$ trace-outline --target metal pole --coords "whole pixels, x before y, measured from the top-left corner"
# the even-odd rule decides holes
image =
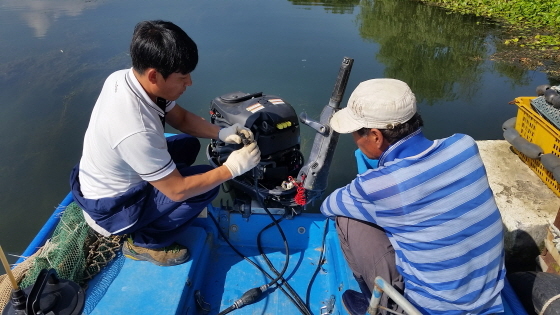
[[[377,314],[377,310],[379,306],[379,302],[381,298],[382,293],[384,292],[398,305],[403,309],[406,314],[411,315],[421,315],[421,313],[395,289],[382,278],[378,276],[375,280],[375,286],[373,294],[368,309],[368,313],[373,315]]]

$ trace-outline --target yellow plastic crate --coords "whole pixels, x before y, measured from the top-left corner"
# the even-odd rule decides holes
[[[544,154],[552,153],[560,157],[560,131],[532,108],[531,101],[536,97],[517,97],[514,102],[518,107],[515,128],[523,138],[537,145],[542,149]],[[519,156],[541,179],[557,196],[560,196],[560,184],[554,179],[553,174],[544,168],[539,159],[532,159],[524,155],[513,148]]]

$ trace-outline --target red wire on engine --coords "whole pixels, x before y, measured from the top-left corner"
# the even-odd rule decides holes
[[[305,175],[303,175],[302,178],[302,182],[298,183],[293,177],[289,176],[288,179],[296,188],[297,193],[296,194],[294,198],[295,202],[299,205],[303,206],[306,205],[306,201],[305,188],[303,187],[303,183],[305,179]]]

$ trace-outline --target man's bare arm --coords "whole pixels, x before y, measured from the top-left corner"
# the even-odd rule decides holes
[[[174,128],[184,133],[197,137],[202,138],[217,139],[220,127],[213,124],[199,116],[184,109],[177,104],[172,110],[167,113],[166,118],[167,123]]]
[[[150,182],[153,186],[173,201],[179,202],[206,192],[226,181],[232,178],[232,174],[226,166],[221,166],[205,173],[183,177],[177,169],[162,179]]]

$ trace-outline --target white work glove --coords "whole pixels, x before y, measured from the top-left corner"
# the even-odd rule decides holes
[[[257,166],[261,158],[259,149],[255,141],[249,144],[240,149],[233,151],[229,156],[227,160],[223,163],[229,170],[234,177],[241,175]]]
[[[238,123],[234,124],[234,125],[221,129],[218,136],[220,140],[226,143],[231,144],[235,143],[240,144],[242,143],[242,140],[238,133],[243,133],[247,139],[253,142],[254,138],[253,134],[250,129],[247,128]]]

